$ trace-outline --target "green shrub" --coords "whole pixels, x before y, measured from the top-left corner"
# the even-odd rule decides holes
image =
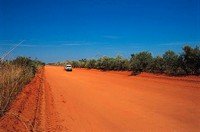
[[[185,51],[181,54],[180,58],[181,68],[185,70],[185,71],[189,76],[189,74],[194,75],[199,75],[200,73],[200,51],[199,47],[197,47],[193,48],[189,46],[185,46],[184,48],[183,46],[183,51]]]
[[[175,52],[168,50],[170,51],[165,52],[163,56],[164,64],[164,73],[170,75],[181,75],[185,74],[185,71],[182,69],[181,64],[179,60],[180,60],[179,58],[179,54],[178,56]]]
[[[158,56],[155,58],[153,58],[153,59],[150,66],[150,71],[153,73],[164,73],[164,68],[165,70],[164,64],[165,66],[164,62],[164,59],[162,57]]]
[[[93,60],[87,60],[85,66],[85,67],[90,69],[95,68],[96,68],[96,60],[92,59]]]
[[[130,62],[131,69],[133,72],[133,74],[138,74],[142,72],[146,72],[150,71],[150,66],[152,62],[153,58],[151,54],[152,53],[146,52],[141,52],[137,54],[132,54],[131,57],[132,55]]]
[[[130,60],[124,58],[120,56],[114,57],[115,58],[105,56],[98,59],[84,59],[77,61],[71,61],[59,62],[55,64],[60,65],[72,64],[73,67],[86,68],[92,69],[91,68],[103,70],[118,70],[116,71],[125,70],[130,70],[134,71],[131,73],[136,74],[138,74],[142,72],[161,73],[160,74],[164,73],[164,74],[177,76],[180,75],[200,75],[200,51],[199,47],[197,47],[193,48],[189,46],[185,46],[184,48],[183,46],[183,51],[184,52],[179,55],[174,52],[169,50],[162,55],[162,57],[158,56],[156,57],[152,57],[151,53],[147,52],[141,52],[136,54],[132,54]]]
[[[35,74],[38,68],[38,67],[46,65],[44,63],[36,59],[34,60],[30,59],[32,58],[22,57],[18,57],[12,61],[10,62],[13,63],[15,65],[23,67],[30,68],[30,71],[34,72],[32,73]]]
[[[74,68],[79,68],[80,66],[78,61],[71,61],[70,65],[71,64]]]
[[[106,70],[111,70],[111,66],[112,68],[111,64],[112,62],[110,61],[113,61],[109,58],[105,56],[106,57],[103,57],[97,60],[96,67],[97,69]]]
[[[130,69],[129,66],[129,61],[128,60],[121,57],[122,56],[116,56],[118,57],[114,58],[114,62],[113,66],[114,64],[113,68],[114,66],[113,70],[129,70]]]
[[[45,64],[37,60],[32,60],[29,58],[23,57],[19,57],[12,61],[6,61],[2,63],[1,62],[0,69],[0,116],[2,116],[4,114],[8,107],[10,103],[22,89],[34,76],[38,67],[43,65]]]

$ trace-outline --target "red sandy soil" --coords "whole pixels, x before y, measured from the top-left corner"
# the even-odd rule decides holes
[[[35,119],[35,123],[32,123],[33,130],[42,131],[71,131],[75,132],[84,131],[101,131],[151,131],[175,131],[186,132],[190,131],[194,132],[200,131],[200,77],[191,76],[189,77],[169,77],[144,73],[138,76],[130,76],[130,72],[116,72],[112,71],[108,72],[104,72],[96,70],[75,69],[71,72],[66,72],[63,67],[46,66],[44,75],[42,81],[36,82],[35,86],[39,83],[42,84],[42,90],[36,87],[32,88],[31,83],[24,89],[15,102],[11,105],[11,109],[7,113],[1,120],[0,123],[2,130],[8,127],[10,131],[19,130],[25,130],[22,124],[18,123],[12,123],[17,121],[13,119],[10,113],[15,110],[21,109],[18,104],[23,104],[24,106],[20,113],[15,111],[14,113],[17,113],[21,116],[31,120],[29,122],[34,122],[30,119]],[[28,98],[23,103],[23,98]],[[24,95],[27,91],[29,96]],[[36,108],[38,112],[33,112]],[[40,99],[36,99],[37,96]]]
[[[0,131],[5,132],[9,131],[14,132],[21,132],[34,131],[41,128],[38,127],[41,125],[40,119],[39,121],[41,110],[41,98],[43,93],[42,88],[42,83],[43,79],[42,78],[43,74],[43,70],[40,70],[36,75],[32,81],[26,86],[25,87],[15,100],[11,105],[9,111],[1,118],[0,123]]]

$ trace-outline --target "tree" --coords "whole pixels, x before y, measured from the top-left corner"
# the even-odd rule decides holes
[[[122,56],[116,56],[118,57],[114,58],[114,70],[129,70],[128,60],[121,57]]]
[[[87,59],[83,59],[79,60],[79,66],[82,68],[87,68],[85,67],[86,65]]]
[[[85,67],[90,69],[95,68],[96,68],[96,60],[92,59],[91,60],[87,60],[86,65],[85,63]]]
[[[71,61],[71,63],[69,63],[73,66],[72,67],[76,68],[80,68],[80,65],[78,61]]]
[[[70,61],[70,63],[74,66],[72,67],[88,68],[92,68],[104,70],[132,70],[134,74],[138,74],[142,72],[163,73],[170,75],[200,75],[200,51],[199,47],[197,47],[193,48],[189,46],[185,46],[184,48],[183,46],[183,53],[179,55],[174,52],[170,50],[164,53],[163,56],[158,56],[154,58],[152,57],[151,53],[147,52],[141,52],[136,54],[132,54],[130,60],[124,58],[120,56],[114,57],[107,57],[105,56],[98,59],[97,60],[93,59],[84,59],[77,61]],[[67,63],[69,62],[60,62],[55,64],[62,65]],[[23,58],[20,59],[23,60]]]
[[[155,58],[153,58],[153,60],[150,66],[150,71],[154,73],[163,73],[164,71],[164,67],[165,63],[164,65],[164,59],[162,57],[158,56]]]
[[[152,55],[150,54],[152,53],[146,52],[141,52],[137,54],[133,54],[131,55],[132,57],[130,61],[130,65],[131,69],[133,72],[133,74],[138,74],[142,72],[148,72],[153,59]]]
[[[194,74],[199,75],[200,73],[200,51],[199,47],[197,47],[193,48],[189,46],[185,46],[184,48],[183,46],[183,52],[180,57],[181,66],[185,71],[188,74]]]
[[[164,62],[164,73],[165,73],[169,75],[184,75],[185,73],[185,71],[181,68],[181,64],[179,60],[179,56],[174,52],[170,50],[166,52],[165,52],[163,56]]]
[[[97,60],[97,69],[106,70],[110,70],[110,66],[111,68],[110,63],[110,58],[105,56],[103,57],[101,57],[101,58]]]

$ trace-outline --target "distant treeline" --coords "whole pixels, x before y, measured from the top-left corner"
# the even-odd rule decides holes
[[[127,71],[131,71],[135,75],[139,74],[142,72],[147,72],[160,74],[164,74],[176,76],[181,75],[200,75],[200,48],[197,46],[193,48],[189,46],[184,46],[181,54],[177,54],[174,52],[170,50],[166,51],[162,56],[159,56],[153,57],[151,53],[146,51],[137,53],[136,54],[132,54],[130,59],[127,59],[120,56],[114,57],[116,58],[108,57],[102,57],[98,59],[83,59],[76,61],[69,61],[54,63],[54,65],[63,65],[70,64],[74,67],[79,68],[98,69],[106,71],[107,70]]]

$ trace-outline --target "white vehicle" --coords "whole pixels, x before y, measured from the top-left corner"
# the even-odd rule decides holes
[[[67,66],[66,64],[65,70],[68,71],[72,71],[72,67],[69,63]]]

